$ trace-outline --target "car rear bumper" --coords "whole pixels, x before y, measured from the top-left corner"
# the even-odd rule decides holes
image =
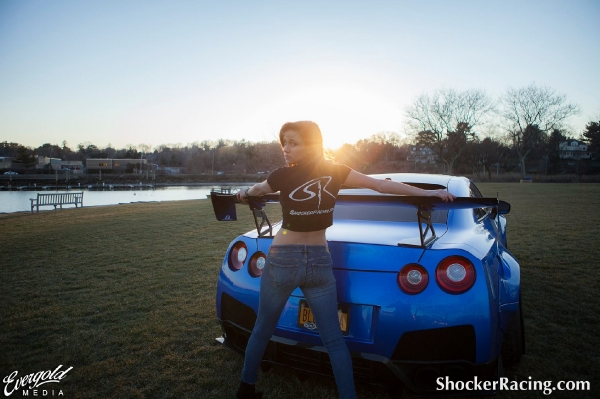
[[[474,349],[474,335],[469,339],[469,326],[457,327],[405,334],[399,342],[391,358],[385,357],[377,354],[351,351],[353,362],[355,381],[359,383],[381,386],[387,389],[399,390],[401,384],[415,394],[431,396],[439,395],[494,394],[496,391],[464,391],[456,392],[440,390],[439,381],[446,381],[446,376],[451,381],[489,381],[498,380],[498,358],[485,363],[474,363],[474,354],[465,349],[472,340]],[[329,376],[333,375],[327,352],[324,347],[278,336],[273,336],[264,355],[262,367],[284,366],[302,373]],[[224,312],[231,316],[220,321],[224,334],[217,341],[243,356],[256,318],[255,312],[249,307],[231,297],[224,295],[225,301],[224,308],[235,307],[236,312]],[[458,337],[467,336],[462,345],[461,351],[441,353],[440,347],[435,343],[441,339],[456,342]],[[410,348],[417,345],[432,349],[421,351],[411,353]],[[419,344],[418,340],[427,341],[428,345]]]

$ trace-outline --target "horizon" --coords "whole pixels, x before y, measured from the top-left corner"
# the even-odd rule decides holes
[[[150,151],[144,151],[139,148],[147,143],[140,143],[136,145],[130,143],[120,147],[115,146],[110,143],[104,146],[96,145],[95,143],[87,141],[73,145],[67,142],[66,147],[76,153],[80,144],[94,145],[99,150],[112,149],[116,151],[126,151],[132,149],[135,151],[146,154],[150,154],[156,151],[160,152],[161,147],[173,149],[180,148],[190,148],[197,144],[200,147],[204,140],[187,143],[162,143],[158,145],[150,147]],[[223,139],[227,144],[236,144],[245,141],[248,145],[268,144],[279,141],[275,139],[268,141],[254,141],[243,139]],[[369,141],[377,134],[362,138],[352,143],[344,143],[338,147],[328,147],[324,144],[323,148],[328,151],[340,151],[344,145],[356,146],[361,141]],[[41,148],[45,145],[57,146],[63,148],[62,143],[45,143],[35,146],[30,146],[17,142],[2,141],[0,144],[15,144],[24,146],[29,149],[34,150]],[[401,140],[397,145],[399,148],[405,145],[412,146],[417,146],[416,137],[406,136],[404,137],[400,136]],[[566,135],[563,142],[567,142],[573,140],[585,142],[580,132],[579,135],[573,136]],[[216,147],[213,146],[218,144],[219,140],[205,140],[208,143],[212,145],[211,150]],[[502,139],[498,141],[505,145],[512,146],[507,140]],[[496,139],[494,136],[480,136],[479,139],[489,137]],[[396,132],[379,132],[382,133],[390,133],[394,134]],[[128,145],[131,144],[131,149]]]

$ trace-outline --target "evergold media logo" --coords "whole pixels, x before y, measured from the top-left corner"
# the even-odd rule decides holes
[[[67,376],[65,375],[74,368],[72,366],[65,370],[60,370],[64,365],[60,365],[54,370],[42,371],[18,377],[18,371],[14,371],[3,379],[4,384],[6,384],[4,388],[4,393],[7,397],[23,388],[22,396],[65,396],[62,390],[47,389],[45,386],[44,389],[37,389],[41,386],[50,383],[58,383]]]

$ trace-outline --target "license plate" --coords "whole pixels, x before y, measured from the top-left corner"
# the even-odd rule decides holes
[[[298,316],[298,324],[300,327],[310,329],[308,330],[318,331],[318,327],[316,323],[312,312],[306,300],[301,300],[300,304]],[[338,305],[338,318],[340,325],[340,327],[344,335],[348,334],[349,321],[348,323],[349,315],[349,307],[344,305]]]

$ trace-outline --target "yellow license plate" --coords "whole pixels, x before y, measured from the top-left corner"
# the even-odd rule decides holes
[[[306,300],[301,300],[300,304],[298,316],[298,325],[301,327],[309,329],[309,330],[318,331],[318,327],[316,323],[312,312]],[[348,306],[338,305],[338,317],[341,329],[344,335],[348,334],[349,321],[348,323],[349,315],[349,310]]]

